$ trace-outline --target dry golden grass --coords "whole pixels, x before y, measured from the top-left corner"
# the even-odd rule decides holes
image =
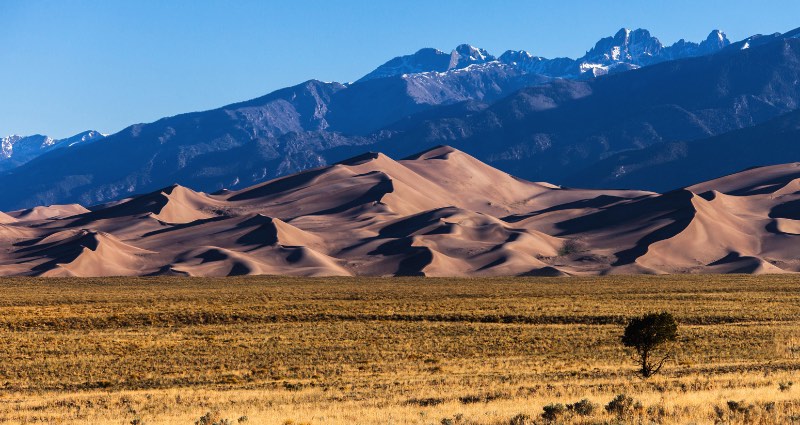
[[[516,415],[529,415],[529,423],[544,423],[542,407],[551,403],[573,403],[586,397],[599,406],[591,416],[562,415],[555,423],[754,423],[767,424],[800,423],[800,278],[785,276],[617,276],[597,278],[423,279],[334,278],[308,279],[266,277],[214,279],[160,278],[79,279],[0,279],[0,423],[192,424],[209,411],[235,423],[244,416],[249,424],[509,424]],[[652,311],[668,311],[676,315],[681,336],[677,358],[661,376],[645,381],[637,378],[635,365],[618,341],[626,318]],[[618,418],[602,409],[619,392],[634,398],[643,406]]]

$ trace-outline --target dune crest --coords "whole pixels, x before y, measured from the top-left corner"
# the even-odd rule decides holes
[[[17,220],[9,215],[4,213],[0,212],[0,224],[7,224],[16,222]]]
[[[41,206],[28,209],[11,212],[8,214],[19,221],[31,221],[46,220],[56,218],[65,218],[89,212],[89,210],[82,206],[77,204],[69,204],[67,205],[61,205]]]
[[[440,146],[399,161],[372,151],[331,165],[295,174],[236,191],[221,191],[208,195],[177,185],[90,209],[77,205],[42,207],[0,215],[0,275],[85,276],[137,275],[223,276],[263,274],[313,276],[381,275],[467,276],[528,275],[553,276],[622,273],[777,273],[800,272],[800,163],[757,168],[662,194],[632,190],[584,190],[522,180],[493,168],[464,153],[447,146]]]

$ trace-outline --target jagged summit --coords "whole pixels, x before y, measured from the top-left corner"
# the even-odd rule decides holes
[[[594,76],[602,75],[611,72],[636,68],[670,60],[679,59],[715,53],[731,44],[724,33],[714,29],[702,43],[689,42],[682,39],[670,46],[665,46],[647,30],[643,29],[631,30],[623,27],[612,37],[603,38],[583,57],[578,59],[581,73],[590,73]]]
[[[474,64],[496,63],[513,67],[519,71],[563,78],[578,78],[593,77],[653,64],[664,61],[714,53],[731,44],[724,33],[714,29],[705,40],[699,43],[681,40],[669,46],[665,46],[647,30],[641,28],[633,30],[622,28],[612,36],[602,38],[583,57],[575,59],[565,58],[548,59],[523,50],[508,50],[497,58],[486,50],[467,44],[460,44],[448,54],[439,50],[430,48],[422,49],[411,55],[397,57],[385,63],[359,80],[363,81],[402,75],[460,70]]]
[[[711,31],[707,38],[703,43],[710,45],[714,45],[719,48],[725,47],[731,43],[724,32],[714,29],[716,30]]]
[[[650,32],[644,29],[631,30],[623,28],[618,31],[613,37],[606,37],[599,41],[581,60],[583,62],[590,62],[604,64],[608,64],[616,62],[624,62],[636,65],[645,65],[653,61],[662,54],[663,46],[657,38],[651,36]]]
[[[486,50],[472,46],[468,44],[461,44],[452,51],[448,69],[461,69],[473,64],[480,64],[490,62],[496,59],[493,55],[489,54]]]

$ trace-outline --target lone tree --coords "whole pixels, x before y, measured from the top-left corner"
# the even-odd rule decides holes
[[[648,378],[659,372],[663,365],[672,356],[672,350],[668,346],[665,352],[656,353],[660,346],[676,341],[677,337],[677,325],[672,315],[666,312],[647,314],[641,317],[631,319],[625,329],[622,339],[623,346],[635,348],[637,360],[641,366],[640,372],[644,378]]]

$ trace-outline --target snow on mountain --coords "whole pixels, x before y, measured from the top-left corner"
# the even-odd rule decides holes
[[[493,55],[489,54],[486,50],[466,44],[462,44],[452,51],[448,69],[451,70],[458,69],[462,69],[470,65],[477,64],[481,64],[493,61],[496,59]]]
[[[649,31],[643,29],[631,30],[622,28],[612,37],[607,37],[600,40],[596,44],[579,62],[597,64],[605,66],[622,62],[640,66],[650,64],[663,54],[664,47],[657,38],[651,36]]]
[[[56,142],[56,147],[70,147],[82,143],[99,140],[107,136],[107,135],[93,130],[89,130],[67,138],[58,140],[54,142]]]
[[[11,136],[0,139],[0,143],[3,147],[0,151],[0,158],[10,159],[14,155],[25,155],[29,152],[43,150],[53,146],[55,140],[46,136],[42,135],[23,136],[17,135],[11,135]]]
[[[388,77],[429,72],[441,72],[466,68],[468,65],[493,62],[496,58],[483,49],[466,44],[461,44],[448,54],[437,49],[429,48],[424,48],[410,55],[395,57],[361,78],[358,82]]]
[[[582,57],[577,59],[565,58],[548,59],[523,50],[508,50],[499,57],[495,57],[485,50],[466,44],[459,45],[449,55],[439,50],[428,48],[411,55],[397,57],[387,62],[365,76],[360,81],[396,76],[433,72],[445,72],[462,70],[471,65],[496,63],[508,65],[519,71],[557,78],[590,78],[611,73],[625,71],[666,61],[716,53],[731,44],[724,33],[718,30],[712,31],[704,41],[698,43],[681,40],[669,46],[665,46],[645,29],[632,30],[623,28],[614,35],[600,40]]]
[[[424,48],[411,55],[396,57],[387,62],[362,78],[358,81],[363,81],[399,75],[425,72],[436,71],[446,71],[449,67],[451,59],[451,55],[433,48]]]
[[[718,30],[712,31],[706,39],[700,43],[688,42],[682,39],[670,46],[664,46],[657,38],[652,36],[649,31],[642,29],[633,30],[621,29],[614,36],[602,39],[584,56],[577,60],[581,74],[589,73],[593,76],[633,69],[661,62],[715,53],[731,44],[724,33]]]
[[[99,140],[107,136],[97,131],[91,130],[63,139],[56,139],[43,135],[38,134],[29,136],[12,135],[7,137],[0,138],[0,172],[25,163],[44,153],[57,149],[68,147],[83,143]]]
[[[733,50],[744,50],[752,47],[756,47],[774,42],[780,40],[785,40],[797,38],[800,38],[800,28],[796,28],[796,29],[783,33],[776,32],[776,33],[766,35],[758,34],[751,36],[730,45]]]

